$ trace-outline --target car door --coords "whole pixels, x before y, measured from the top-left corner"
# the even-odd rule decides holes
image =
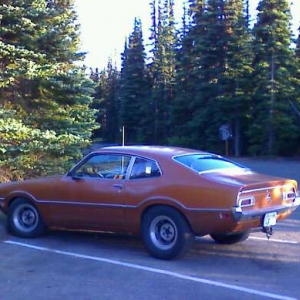
[[[136,232],[138,224],[140,221],[141,213],[140,209],[145,201],[146,200],[153,199],[161,193],[155,193],[164,185],[162,178],[162,172],[157,162],[153,160],[147,158],[141,157],[136,157],[132,163],[132,168],[130,169],[130,173],[126,182],[126,200],[125,204],[129,209],[125,209],[125,216],[126,222],[128,226],[132,232]]]
[[[67,190],[64,194],[67,195],[57,203],[57,207],[55,207],[55,222],[73,228],[79,228],[101,230],[117,230],[123,227],[124,221],[124,204],[126,200],[126,192],[124,188],[124,182],[126,173],[131,160],[131,156],[119,154],[96,154],[92,155],[79,165],[67,176],[63,178],[64,186]]]

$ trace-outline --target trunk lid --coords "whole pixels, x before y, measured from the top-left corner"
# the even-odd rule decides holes
[[[258,209],[278,206],[291,203],[295,200],[297,191],[297,181],[290,179],[286,179],[258,173],[252,171],[248,169],[242,170],[228,170],[230,169],[218,172],[211,172],[202,174],[202,175],[212,180],[222,183],[241,187],[237,200],[237,205],[243,207],[243,209]]]

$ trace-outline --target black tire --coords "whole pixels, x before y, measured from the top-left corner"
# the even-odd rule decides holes
[[[29,201],[25,199],[20,198],[13,201],[9,208],[8,217],[8,231],[17,236],[26,238],[30,238],[37,237],[41,235],[45,232],[46,227],[42,221],[39,213],[35,206]]]
[[[236,233],[218,234],[212,234],[210,235],[217,243],[222,244],[233,244],[244,241],[249,237],[250,233],[247,231],[245,232]]]
[[[194,240],[194,236],[187,222],[181,214],[176,209],[166,206],[156,206],[149,209],[145,214],[142,220],[142,235],[144,244],[151,255],[159,259],[169,260],[183,255],[188,251]]]

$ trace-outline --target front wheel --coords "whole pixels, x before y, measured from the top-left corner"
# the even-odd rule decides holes
[[[247,231],[245,232],[235,233],[217,234],[211,234],[211,236],[217,243],[222,244],[233,244],[244,241],[249,237],[250,233]]]
[[[151,208],[147,211],[142,220],[142,235],[145,246],[152,256],[161,259],[169,260],[185,254],[189,249],[194,240],[194,236],[190,229],[190,228],[183,216],[175,209],[167,206],[158,206]]]
[[[14,201],[9,208],[8,217],[8,230],[13,234],[20,237],[30,238],[39,236],[43,234],[45,230],[45,226],[42,221],[40,215],[38,211],[32,203],[27,200],[19,198]]]

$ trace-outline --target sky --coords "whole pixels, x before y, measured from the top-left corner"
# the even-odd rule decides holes
[[[98,67],[101,70],[107,66],[109,58],[118,66],[120,65],[120,54],[123,52],[126,38],[132,33],[135,18],[141,19],[143,30],[143,35],[145,46],[149,39],[149,30],[151,23],[151,17],[150,0],[75,0],[75,8],[77,12],[79,22],[81,27],[80,31],[81,35],[81,50],[87,53],[85,61],[86,66],[94,68]],[[295,33],[300,24],[300,0],[291,0],[291,11],[293,19],[293,29]],[[183,12],[183,4],[186,0],[175,0],[175,14],[180,22]],[[250,0],[251,10],[253,13],[253,18],[255,18],[255,9],[260,0]]]

